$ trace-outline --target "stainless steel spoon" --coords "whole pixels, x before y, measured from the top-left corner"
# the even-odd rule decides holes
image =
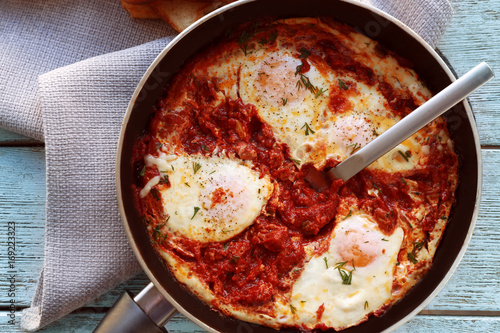
[[[494,74],[488,64],[482,62],[474,68],[448,86],[405,117],[365,146],[360,149],[335,167],[326,172],[321,172],[312,170],[305,178],[311,185],[314,189],[321,190],[327,188],[333,179],[342,179],[346,181],[370,164],[388,152],[419,130],[469,95],[478,88],[493,78]]]

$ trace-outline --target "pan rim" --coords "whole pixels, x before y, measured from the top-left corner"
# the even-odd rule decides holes
[[[188,311],[177,302],[165,289],[150,270],[147,264],[142,256],[131,231],[123,202],[121,178],[121,158],[125,131],[131,114],[137,99],[150,75],[172,48],[187,35],[209,20],[234,8],[249,3],[256,2],[261,0],[243,0],[231,3],[210,13],[191,25],[175,37],[158,55],[147,69],[137,86],[131,98],[122,121],[117,149],[115,169],[116,177],[115,176],[118,204],[121,220],[131,247],[140,265],[148,277],[161,293],[177,310],[203,329],[209,332],[220,332],[202,321]],[[478,132],[472,109],[467,99],[462,102],[467,115],[467,119],[471,127],[477,159],[477,180],[476,200],[469,225],[469,229],[460,250],[445,276],[428,296],[408,314],[382,332],[389,332],[394,330],[406,323],[428,305],[447,283],[456,270],[466,251],[474,230],[479,213],[479,208],[482,191],[482,158]],[[355,0],[338,0],[355,6],[364,8],[380,16],[398,26],[425,48],[428,53],[432,56],[452,82],[457,79],[440,55],[422,38],[406,25],[392,16],[374,7]]]

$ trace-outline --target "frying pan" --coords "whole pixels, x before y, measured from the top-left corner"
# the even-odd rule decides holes
[[[423,40],[404,24],[383,12],[352,0],[250,0],[230,4],[208,15],[185,30],[164,49],[152,64],[140,82],[132,98],[124,118],[117,154],[116,174],[118,199],[122,220],[131,245],[143,269],[153,284],[137,298],[138,307],[126,293],[115,307],[117,312],[111,311],[95,332],[107,332],[146,331],[146,326],[139,330],[134,324],[146,325],[160,331],[152,322],[163,323],[176,309],[204,329],[211,332],[277,332],[270,328],[237,320],[220,315],[180,285],[154,250],[141,217],[135,209],[132,187],[134,180],[132,161],[132,148],[138,137],[143,134],[152,115],[154,106],[163,95],[169,81],[188,59],[219,38],[230,27],[269,16],[277,18],[312,16],[317,17],[329,16],[339,21],[346,23],[412,62],[416,71],[421,75],[432,92],[438,92],[455,80],[453,73],[437,53]],[[393,306],[381,317],[372,317],[364,323],[342,331],[348,333],[393,330],[407,321],[425,307],[445,284],[457,267],[471,238],[478,212],[481,190],[481,157],[478,135],[470,105],[464,100],[446,113],[450,134],[459,158],[459,172],[460,180],[456,193],[456,200],[446,229],[430,270],[422,280],[401,300]],[[156,310],[156,314],[145,316],[149,309]],[[129,309],[135,314],[129,316]],[[292,332],[285,328],[282,332]]]

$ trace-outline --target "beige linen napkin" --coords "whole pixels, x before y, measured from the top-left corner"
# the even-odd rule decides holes
[[[44,264],[31,307],[23,311],[21,326],[27,330],[36,330],[58,319],[83,305],[120,282],[130,277],[140,269],[127,242],[119,217],[116,200],[114,176],[115,151],[121,120],[133,90],[152,60],[171,39],[172,30],[160,21],[137,21],[130,19],[117,0],[64,1],[58,0],[34,2],[27,0],[3,0],[0,4],[0,126],[45,141],[46,147],[47,189],[45,255]],[[448,0],[362,0],[390,13],[411,27],[432,45],[436,45],[452,15],[452,10]]]

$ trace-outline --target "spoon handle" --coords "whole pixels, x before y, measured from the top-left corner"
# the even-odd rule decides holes
[[[478,88],[493,78],[494,74],[488,64],[482,62],[474,68],[448,86],[405,117],[365,146],[328,172],[336,179],[340,178],[346,181],[370,164],[405,140],[426,125],[465,98]]]

